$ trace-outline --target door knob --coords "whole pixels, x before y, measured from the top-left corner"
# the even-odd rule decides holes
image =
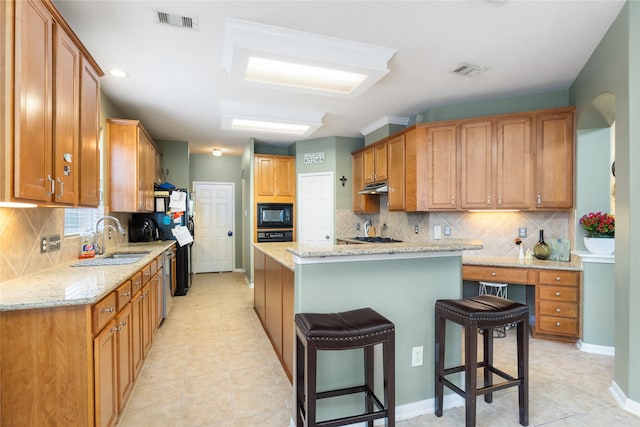
[[[233,236],[233,232],[232,231],[228,231],[227,235],[230,237]]]
[[[325,239],[329,240],[331,238],[329,237],[331,236],[327,235],[326,234]]]

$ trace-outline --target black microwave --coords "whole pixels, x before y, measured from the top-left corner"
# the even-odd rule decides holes
[[[293,204],[273,203],[257,203],[257,229],[270,228],[293,228]]]

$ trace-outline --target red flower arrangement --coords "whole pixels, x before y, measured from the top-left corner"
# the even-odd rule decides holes
[[[615,234],[615,219],[614,215],[605,213],[598,212],[594,213],[592,212],[585,215],[580,218],[579,222],[587,233],[587,237],[594,238],[614,238]]]

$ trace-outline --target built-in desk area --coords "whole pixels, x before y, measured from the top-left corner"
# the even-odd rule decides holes
[[[520,260],[516,258],[497,257],[463,256],[463,281],[504,283],[531,287],[517,298],[510,292],[509,297],[528,304],[535,320],[532,330],[535,337],[574,342],[581,338],[581,264],[578,260],[571,262],[531,260]]]

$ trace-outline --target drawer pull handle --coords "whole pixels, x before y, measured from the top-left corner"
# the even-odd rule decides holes
[[[556,326],[559,327],[561,326],[561,323],[560,322],[556,322]]]
[[[561,293],[560,292],[556,292],[555,295],[559,297],[560,295],[561,297]]]
[[[128,297],[131,296],[131,292],[126,292],[122,293],[123,298],[124,297]]]
[[[556,281],[560,281],[562,279],[559,277],[560,276],[556,277]]]
[[[111,332],[119,332],[121,331],[121,327],[113,327],[111,330]]]
[[[102,310],[102,311],[106,313],[110,313],[114,312],[114,308],[112,307],[108,307],[110,308],[106,308]]]
[[[497,273],[493,272],[492,271],[491,276],[495,277],[497,275],[495,274]]]
[[[561,312],[561,309],[560,308],[556,308],[556,312],[559,313]]]
[[[127,321],[125,320],[120,323],[121,326],[125,326],[127,325]]]

